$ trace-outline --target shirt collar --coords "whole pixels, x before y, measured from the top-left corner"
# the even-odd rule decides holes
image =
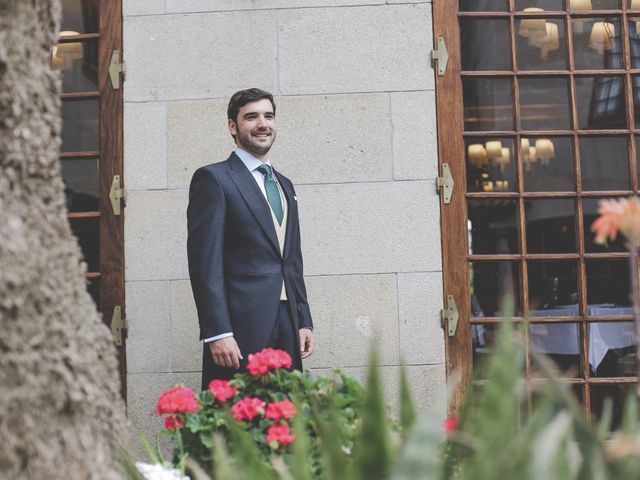
[[[238,156],[248,169],[248,170],[252,172],[263,164],[267,164],[271,166],[270,159],[264,162],[239,147],[235,149],[236,156]]]

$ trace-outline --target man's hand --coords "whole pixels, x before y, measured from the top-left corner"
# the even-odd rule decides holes
[[[302,360],[308,357],[314,352],[314,346],[315,342],[312,329],[307,328],[302,328],[299,330],[300,342],[300,349]]]
[[[240,361],[243,357],[233,336],[229,336],[210,342],[209,343],[210,350],[215,364],[232,368],[239,369]]]

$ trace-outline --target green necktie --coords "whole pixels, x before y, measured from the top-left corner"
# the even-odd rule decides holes
[[[282,224],[283,216],[283,209],[279,190],[271,166],[267,164],[264,164],[257,168],[264,176],[264,183],[268,201],[279,223]]]

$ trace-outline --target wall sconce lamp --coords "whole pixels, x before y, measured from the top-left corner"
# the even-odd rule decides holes
[[[68,43],[59,43],[53,48],[52,59],[52,68],[56,70],[69,69],[72,67],[73,61],[83,58],[83,46],[81,42],[72,42]],[[63,31],[59,33],[61,38],[70,37],[79,35],[79,32],[73,31]]]
[[[553,142],[549,139],[537,139],[535,143],[535,147],[536,155],[540,160],[542,165],[548,166],[551,159],[555,157],[555,148]]]
[[[468,157],[471,163],[474,167],[478,168],[482,166],[487,163],[487,152],[482,144],[473,144],[468,146]]]
[[[610,50],[613,46],[613,39],[615,35],[615,25],[609,22],[595,22],[593,25],[591,35],[590,34],[589,46],[600,54],[603,54],[605,50]]]
[[[532,45],[537,46],[540,40],[547,35],[546,21],[544,19],[532,18],[523,18],[520,22],[520,26],[518,32],[519,35],[529,40],[529,44]],[[545,11],[541,8],[530,7],[523,10],[525,12],[543,12]]]

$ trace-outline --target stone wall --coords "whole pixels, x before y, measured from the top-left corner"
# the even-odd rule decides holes
[[[390,403],[396,404],[400,362],[406,362],[420,409],[430,407],[442,393],[444,381],[444,339],[439,324],[442,290],[439,207],[434,185],[437,168],[434,74],[428,60],[432,44],[431,2],[368,0],[124,0],[124,48],[127,71],[125,87],[125,180],[128,193],[125,239],[126,250],[127,312],[130,327],[127,350],[129,414],[136,425],[149,434],[158,430],[161,422],[151,416],[157,393],[177,383],[199,387],[201,354],[195,309],[189,285],[186,255],[186,209],[190,177],[197,166],[225,159],[234,147],[226,127],[226,105],[231,92],[255,86],[274,92],[277,104],[278,138],[270,156],[273,164],[295,182],[299,202],[306,281],[317,334],[317,352],[305,365],[323,374],[338,366],[359,378],[364,378],[370,339],[379,334],[382,369]]]

